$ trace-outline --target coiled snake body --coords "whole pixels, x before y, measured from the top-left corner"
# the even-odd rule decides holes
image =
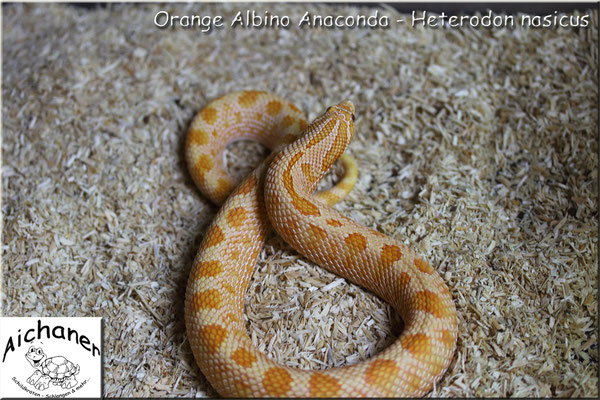
[[[185,318],[188,337],[196,360],[206,378],[221,395],[235,397],[262,396],[340,397],[349,396],[419,396],[428,392],[449,367],[458,338],[456,310],[448,289],[439,275],[429,264],[402,243],[356,223],[327,206],[337,201],[352,188],[356,179],[356,166],[351,158],[342,154],[352,138],[354,126],[354,108],[351,102],[344,102],[330,108],[309,126],[294,104],[266,92],[246,91],[229,94],[210,103],[196,116],[189,129],[186,145],[186,157],[192,177],[204,194],[217,204],[224,203],[203,239],[188,280],[185,303]],[[319,371],[300,370],[279,365],[253,347],[242,318],[244,297],[256,260],[271,226],[300,253],[314,262],[370,290],[392,305],[404,320],[404,330],[392,345],[372,358],[358,364]],[[237,187],[223,167],[222,153],[228,143],[241,138],[251,138],[277,150],[288,144],[281,152],[274,152]],[[313,196],[313,190],[329,168],[341,156],[346,171],[344,177],[335,187]]]

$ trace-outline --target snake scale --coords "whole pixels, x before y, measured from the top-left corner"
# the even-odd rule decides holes
[[[188,167],[197,186],[213,202],[222,206],[204,237],[194,261],[186,289],[185,312],[186,329],[194,356],[204,376],[222,396],[233,397],[295,397],[378,397],[421,396],[428,392],[446,371],[453,357],[457,339],[457,313],[448,288],[431,265],[405,245],[376,231],[360,225],[329,207],[351,190],[356,180],[357,170],[353,159],[343,153],[352,138],[354,129],[354,107],[349,100],[331,107],[309,125],[300,110],[290,102],[267,92],[243,91],[229,94],[210,102],[197,115],[190,126],[185,146]],[[393,306],[404,320],[404,330],[391,346],[368,360],[352,365],[317,371],[295,369],[278,364],[256,349],[251,343],[243,318],[244,297],[257,259],[271,227],[295,249],[310,260],[371,291]],[[257,140],[273,150],[270,156],[238,185],[228,174],[223,163],[223,151],[228,144],[239,139]],[[331,165],[340,157],[345,169],[345,176],[331,189],[312,195],[314,189]]]

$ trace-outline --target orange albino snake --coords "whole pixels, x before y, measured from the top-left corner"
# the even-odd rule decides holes
[[[329,207],[351,189],[356,179],[356,166],[351,158],[342,154],[352,138],[354,126],[354,107],[349,100],[332,107],[308,126],[301,112],[291,103],[266,92],[246,91],[229,94],[210,103],[196,116],[189,129],[186,145],[186,157],[193,179],[207,197],[217,204],[224,203],[206,234],[195,259],[188,281],[185,303],[185,318],[188,337],[196,360],[207,380],[222,396],[239,397],[258,396],[343,397],[373,396],[377,397],[420,396],[428,392],[446,371],[453,357],[457,338],[457,314],[449,290],[437,272],[422,258],[402,243],[356,223]],[[244,295],[270,226],[299,252],[312,261],[370,290],[393,306],[404,320],[404,330],[391,346],[370,359],[353,365],[317,371],[295,369],[277,364],[252,345],[243,320]],[[251,138],[277,150],[237,187],[223,167],[222,152],[228,143],[239,138]],[[344,178],[328,191],[312,195],[313,190],[329,168],[341,155],[346,171]]]

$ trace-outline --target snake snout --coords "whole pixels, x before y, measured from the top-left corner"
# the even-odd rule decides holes
[[[327,109],[327,113],[332,114],[334,113],[342,115],[345,120],[354,122],[355,118],[355,110],[354,106],[352,102],[348,100],[340,103]]]
[[[337,105],[337,107],[349,113],[353,114],[355,111],[355,109],[353,104],[351,101],[347,100]]]

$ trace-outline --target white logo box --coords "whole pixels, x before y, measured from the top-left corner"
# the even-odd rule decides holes
[[[77,398],[100,398],[102,389],[102,318],[74,317],[70,318],[62,317],[57,318],[45,317],[0,317],[0,398],[72,397]]]

